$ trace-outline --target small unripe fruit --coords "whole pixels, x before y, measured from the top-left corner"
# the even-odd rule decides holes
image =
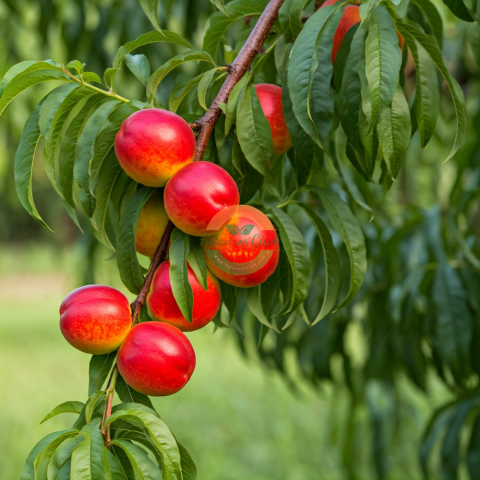
[[[144,185],[155,187],[162,187],[182,167],[193,161],[196,147],[195,138],[191,129],[187,122],[174,113],[156,108],[150,108],[135,112],[123,122],[115,139],[115,150],[119,163],[127,174],[136,181]]]
[[[199,236],[209,235],[213,232],[207,228],[213,217],[226,208],[234,205],[238,205],[240,196],[237,185],[228,172],[218,165],[205,161],[197,161],[184,167],[171,178],[165,187],[164,198],[166,212],[177,228],[190,235]]]
[[[204,290],[190,266],[188,264],[188,279],[193,292],[193,306],[192,323],[188,322],[181,312],[173,295],[169,274],[170,268],[170,261],[165,261],[160,265],[155,274],[147,301],[148,310],[150,315],[153,319],[165,322],[173,325],[183,331],[195,331],[207,325],[215,316],[220,308],[221,300],[221,291],[219,282],[211,272],[207,270],[207,284],[208,290]]]
[[[263,112],[270,126],[275,153],[280,154],[284,153],[290,149],[293,145],[291,139],[284,117],[282,101],[282,89],[278,86],[270,84],[257,84],[255,87]]]
[[[131,328],[131,312],[128,300],[122,293],[111,287],[99,285],[90,285],[76,289],[65,298],[60,307],[60,327],[63,335],[70,344],[82,352],[96,355],[109,353],[118,349]]]
[[[217,234],[209,237],[204,237],[201,242],[202,248],[207,265],[214,275],[226,283],[234,286],[247,288],[261,284],[274,272],[279,260],[280,248],[277,234],[273,225],[266,215],[257,209],[246,205],[239,205]]]
[[[147,256],[151,259],[153,257],[162,237],[169,220],[162,199],[161,194],[156,190],[143,207],[139,217],[136,234],[136,251],[141,254]]]
[[[155,396],[166,396],[176,393],[184,387],[193,373],[196,361],[194,349],[186,336],[177,328],[169,324],[158,322],[144,322],[133,327],[119,350],[117,357],[117,363],[120,373],[127,384],[137,391],[146,395]]]

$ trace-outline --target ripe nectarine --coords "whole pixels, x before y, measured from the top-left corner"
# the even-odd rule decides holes
[[[109,353],[118,349],[131,328],[131,312],[128,300],[122,293],[111,287],[99,285],[90,285],[76,289],[65,298],[60,307],[60,327],[63,335],[70,344],[82,352],[96,355]]]
[[[187,337],[177,328],[169,324],[158,322],[145,322],[134,326],[120,348],[117,357],[117,363],[120,373],[128,385],[137,391],[146,395],[157,396],[165,396],[173,394],[182,389],[189,380],[194,370],[196,361],[194,349]]]
[[[135,112],[123,122],[115,139],[115,150],[119,163],[127,174],[137,182],[152,187],[162,187],[180,168],[193,161],[196,147],[195,138],[188,123],[175,113],[155,108],[150,108]]]

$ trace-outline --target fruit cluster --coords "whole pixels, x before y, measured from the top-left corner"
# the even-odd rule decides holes
[[[234,179],[221,166],[205,161],[193,162],[196,148],[195,138],[189,125],[178,115],[161,109],[151,108],[138,111],[124,121],[115,139],[115,152],[121,166],[132,179],[143,185],[164,189],[155,191],[144,206],[140,215],[136,235],[136,252],[153,258],[170,219],[181,232],[199,238],[207,267],[206,290],[199,281],[192,268],[187,264],[188,278],[193,294],[192,322],[187,321],[175,300],[170,279],[170,261],[165,260],[156,271],[147,298],[148,312],[153,321],[132,326],[131,311],[127,298],[120,292],[108,286],[94,285],[79,288],[68,295],[60,307],[60,328],[66,340],[77,349],[90,354],[106,354],[118,350],[117,363],[120,374],[131,387],[145,395],[162,396],[178,392],[189,380],[195,368],[195,353],[190,342],[183,332],[198,330],[214,319],[221,305],[221,288],[219,279],[228,284],[245,288],[261,284],[274,272],[279,260],[279,246],[274,227],[268,217],[254,207],[239,205],[240,195]],[[292,144],[283,114],[281,88],[273,85],[259,84],[256,89],[260,104],[271,128],[275,154],[281,154],[291,148]]]

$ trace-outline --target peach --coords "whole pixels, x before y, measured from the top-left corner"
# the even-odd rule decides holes
[[[190,235],[199,236],[209,235],[213,232],[207,228],[212,219],[220,212],[227,207],[239,204],[240,197],[237,185],[228,172],[218,165],[205,161],[197,161],[186,166],[176,173],[168,182],[165,188],[164,196],[165,208],[168,215],[177,228]]]
[[[65,298],[60,307],[60,326],[62,334],[71,345],[83,352],[96,355],[109,353],[118,349],[131,328],[131,310],[127,298],[119,291],[111,287],[99,285],[90,285],[76,289]]]
[[[155,396],[166,396],[176,393],[186,385],[194,371],[196,362],[194,349],[185,335],[177,328],[169,324],[158,322],[144,322],[133,327],[119,350],[117,357],[117,363],[120,373],[128,385],[137,391],[146,395]]]
[[[163,203],[161,194],[156,190],[145,204],[140,214],[136,234],[136,251],[141,254],[146,256],[152,259],[159,244],[169,220]]]
[[[231,216],[224,221],[218,234],[202,238],[201,242],[202,248],[208,267],[214,275],[224,282],[234,286],[247,288],[261,284],[274,272],[279,260],[280,247],[277,232],[268,217],[256,208],[245,205],[241,205],[232,211]]]
[[[270,126],[274,148],[274,153],[279,154],[285,153],[293,146],[289,132],[286,123],[283,111],[282,98],[282,89],[278,86],[270,84],[257,84],[255,87],[263,112]]]
[[[209,271],[207,271],[207,284],[208,290],[204,290],[190,266],[188,264],[188,279],[193,292],[193,318],[191,323],[187,321],[181,312],[173,295],[169,274],[170,268],[170,261],[165,261],[159,267],[155,273],[150,291],[147,298],[147,304],[149,313],[152,319],[168,323],[175,326],[183,331],[195,331],[207,325],[215,316],[220,308],[221,300],[221,292],[220,285],[216,277]]]
[[[152,187],[162,187],[179,170],[184,166],[193,161],[196,147],[195,138],[191,129],[186,121],[174,113],[156,108],[150,108],[135,112],[123,122],[115,139],[115,150],[119,163],[127,174],[137,182]]]

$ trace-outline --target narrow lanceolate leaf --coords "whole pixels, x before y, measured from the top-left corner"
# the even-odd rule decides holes
[[[131,476],[129,479],[125,470],[123,466],[119,460],[112,451],[106,449],[105,458],[105,469],[108,476],[109,474],[112,480],[131,480]]]
[[[141,6],[147,17],[157,31],[161,32],[162,31],[159,25],[157,15],[158,10],[159,0],[138,0]]]
[[[242,101],[239,105],[237,111],[237,133],[239,142],[242,150],[248,162],[259,172],[265,176],[271,176],[271,158],[273,154],[273,143],[270,126],[262,110],[255,88],[251,85],[246,91]]]
[[[138,294],[143,284],[144,279],[142,271],[136,255],[136,232],[139,216],[143,206],[154,190],[148,187],[142,187],[135,192],[128,202],[120,218],[117,234],[117,263],[122,281],[127,288],[133,293]]]
[[[132,442],[124,440],[114,440],[112,443],[122,449],[126,454],[135,473],[135,479],[142,480],[162,480],[162,473],[160,470],[150,458],[145,450]]]
[[[61,443],[55,452],[50,461],[48,465],[47,472],[47,476],[48,480],[53,479],[57,479],[58,474],[70,458],[74,450],[84,438],[79,434],[76,435],[68,438]]]
[[[129,69],[141,83],[146,87],[148,79],[150,76],[150,65],[148,60],[146,56],[142,54],[135,55],[127,54],[125,58],[125,64]]]
[[[191,79],[187,83],[181,82],[176,83],[171,93],[169,100],[169,111],[176,112],[179,106],[183,100],[194,87],[199,84],[199,83],[203,77],[203,74],[201,74]]]
[[[377,127],[378,137],[382,150],[383,155],[393,179],[396,179],[409,145],[411,133],[411,124],[409,107],[403,91],[398,83],[391,105],[384,109],[380,115]]]
[[[195,464],[192,458],[187,450],[177,441],[178,446],[181,459],[181,468],[182,472],[183,480],[196,480],[197,476],[197,469]]]
[[[425,31],[425,33],[430,34],[435,36],[440,47],[444,46],[443,45],[443,23],[442,18],[439,12],[434,4],[429,0],[412,0],[412,3],[423,15],[426,25],[422,25]]]
[[[110,371],[116,356],[116,351],[111,353],[102,355],[93,355],[90,361],[89,368],[89,387],[88,391],[89,397],[97,391],[101,390]]]
[[[279,19],[280,25],[287,41],[291,41],[296,38],[302,29],[302,18],[301,20],[304,5],[301,1],[295,0],[285,0],[285,1],[279,11]]]
[[[123,420],[143,429],[149,436],[151,441],[162,457],[162,471],[164,480],[182,480],[180,453],[176,440],[167,425],[159,418],[153,414],[139,409],[132,409],[116,411],[108,420],[107,424],[113,423],[117,420]]]
[[[295,116],[301,126],[307,133],[320,147],[325,148],[332,128],[333,118],[334,93],[330,86],[333,70],[331,59],[331,54],[333,35],[343,8],[340,1],[337,5],[322,8],[310,17],[295,43],[291,51],[288,69],[288,88]]]
[[[302,234],[293,221],[286,213],[279,209],[270,209],[269,212],[271,214],[275,224],[279,231],[283,249],[285,250],[292,273],[292,279],[291,298],[286,300],[288,308],[282,313],[287,313],[294,310],[307,298],[310,288],[311,279],[310,278],[310,256],[307,244]]]
[[[240,80],[234,87],[229,97],[227,107],[227,111],[225,123],[225,135],[228,134],[235,121],[238,104],[242,102],[246,90],[252,77],[251,73],[244,75]]]
[[[463,0],[443,0],[448,7],[454,15],[463,20],[469,22],[473,22],[474,20],[467,8]]]
[[[67,413],[75,413],[80,414],[84,404],[78,401],[68,401],[59,405],[52,410],[40,423],[41,424],[54,417],[60,414]]]
[[[224,0],[210,0],[210,2],[218,8],[225,16],[229,16],[228,12],[225,7],[224,2]]]
[[[71,432],[71,430],[64,430],[60,431],[54,432],[46,436],[37,443],[28,456],[22,470],[20,480],[30,480],[35,479],[35,460],[38,455],[51,443],[57,438],[66,433]]]
[[[197,238],[189,236],[189,251],[187,257],[188,264],[190,265],[203,289],[208,290],[207,283],[207,267],[203,253]]]
[[[172,290],[175,299],[183,315],[188,322],[192,323],[193,299],[193,292],[188,279],[187,258],[189,251],[189,239],[187,235],[176,228],[172,234],[171,239],[172,243],[169,251],[170,269],[169,273]]]
[[[95,141],[103,124],[112,111],[118,106],[120,102],[116,100],[109,100],[99,106],[89,117],[79,136],[76,147],[75,155],[74,172],[75,180],[85,193],[89,193],[89,168],[91,159],[93,155]]]
[[[87,424],[91,422],[96,410],[99,405],[105,402],[105,391],[97,391],[88,399],[85,405],[85,419]]]
[[[120,399],[125,403],[132,403],[144,405],[150,409],[154,410],[152,403],[148,396],[145,395],[138,392],[129,386],[119,374],[116,381],[115,389]]]
[[[126,55],[135,49],[147,44],[161,42],[174,43],[190,48],[190,44],[179,35],[170,31],[164,30],[162,33],[155,31],[144,34],[132,41],[127,43],[119,48],[115,56],[113,63],[113,68],[118,68],[124,59]]]
[[[436,311],[436,339],[443,359],[450,367],[456,378],[461,379],[466,375],[473,330],[472,318],[468,304],[467,293],[456,270],[450,265],[441,263],[435,271],[432,294],[432,298]]]
[[[147,96],[150,100],[155,93],[160,83],[167,74],[179,65],[189,61],[203,61],[215,64],[210,55],[206,52],[195,50],[189,50],[170,59],[153,73],[149,79],[147,85]]]
[[[208,110],[206,103],[206,98],[209,86],[212,81],[214,76],[217,71],[217,68],[213,68],[202,75],[199,83],[198,90],[198,99],[200,106],[206,110]]]
[[[424,33],[418,25],[408,20],[398,18],[396,22],[397,28],[404,37],[409,49],[417,41],[426,51],[437,67],[440,71],[448,86],[454,103],[457,120],[457,125],[454,143],[446,161],[450,159],[458,150],[463,141],[465,134],[466,124],[465,101],[462,89],[447,69],[444,63],[443,57],[435,38]]]
[[[37,146],[41,136],[39,124],[39,115],[42,103],[40,103],[31,114],[26,123],[23,130],[19,146],[16,153],[14,161],[14,176],[16,192],[21,203],[25,210],[43,226],[51,231],[50,227],[43,221],[36,208],[33,198],[32,187],[33,165]]]
[[[480,454],[479,456],[480,448],[480,414],[478,414],[473,425],[472,429],[467,453],[466,462],[470,476],[470,480],[480,480]]]
[[[312,323],[312,326],[321,320],[332,311],[337,299],[341,281],[341,272],[340,259],[338,253],[333,244],[331,235],[325,223],[315,212],[311,207],[306,204],[300,203],[299,205],[303,208],[310,218],[316,229],[323,250],[325,267],[325,292],[321,308],[317,316]]]
[[[337,309],[341,308],[352,300],[362,285],[366,272],[367,265],[365,239],[359,223],[345,202],[344,202],[332,191],[312,186],[304,187],[316,193],[320,196],[328,216],[333,226],[338,232],[346,246],[350,261],[350,286],[348,294],[341,304]]]
[[[257,320],[268,328],[279,332],[278,328],[273,324],[269,320],[266,315],[263,309],[261,298],[261,285],[248,289],[247,304],[250,310]]]
[[[369,27],[369,32],[366,41],[366,72],[368,83],[371,108],[370,127],[375,126],[383,110],[389,106],[393,98],[398,82],[399,73],[402,61],[402,55],[399,44],[399,39],[396,31],[394,22],[392,18],[385,7],[381,6],[375,8],[371,13]]]
[[[439,85],[435,64],[422,46],[415,41],[408,44],[415,61],[416,71],[416,80],[415,97],[413,111],[420,137],[422,147],[425,148],[432,136],[435,128],[439,111],[440,94]]]
[[[233,0],[225,6],[229,16],[227,16],[220,12],[217,12],[210,16],[205,34],[203,45],[203,50],[209,53],[216,60],[218,48],[228,28],[236,21],[242,18],[260,15],[266,7],[268,0]]]

